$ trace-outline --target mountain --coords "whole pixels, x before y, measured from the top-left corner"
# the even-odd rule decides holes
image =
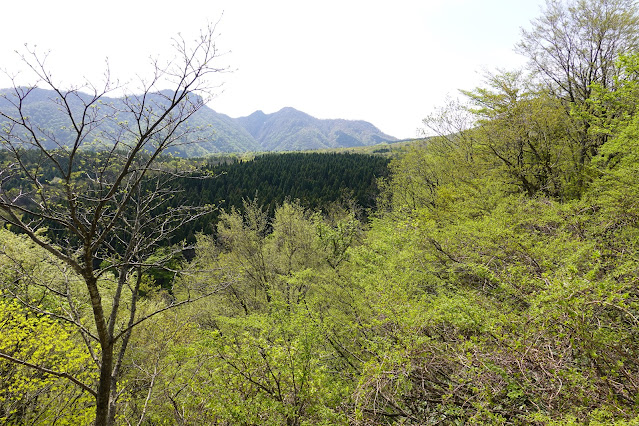
[[[201,130],[189,136],[192,140],[197,137],[198,142],[178,145],[168,151],[179,156],[201,156],[213,153],[232,152],[261,151],[261,147],[254,138],[233,119],[204,106],[187,121],[187,125]],[[34,89],[23,99],[23,112],[41,131],[36,132],[43,141],[46,148],[56,147],[54,140],[59,144],[68,145],[72,143],[72,133],[66,129],[72,126],[68,116],[56,101],[59,97],[52,90]],[[101,122],[99,128],[94,131],[90,139],[97,138],[104,141],[109,139],[108,135],[114,135],[122,130],[118,128],[117,121],[133,121],[132,114],[120,113],[116,119],[107,119]],[[126,109],[122,98],[103,97],[100,105],[110,105],[95,114],[105,116],[116,111],[125,111]],[[11,116],[17,114],[10,102],[16,102],[16,98],[11,89],[0,89],[0,110]],[[82,102],[90,101],[90,96],[80,93],[79,98],[69,97],[72,113],[79,119],[83,106]],[[162,105],[166,100],[157,94],[151,96],[147,101],[149,105]],[[0,120],[0,125],[7,122]]]
[[[202,156],[213,153],[224,152],[253,152],[262,150],[260,145],[248,131],[238,124],[236,120],[224,114],[218,113],[205,105],[189,120],[188,125],[207,129],[204,142],[188,146],[188,152],[180,153],[184,156]]]
[[[397,139],[383,133],[369,122],[338,119],[318,119],[307,114],[290,107],[286,107],[273,114],[266,114],[259,110],[248,116],[236,119],[259,143],[264,151],[292,151],[373,145],[383,142],[396,141]]]
[[[171,153],[180,156],[203,156],[209,154],[227,152],[292,151],[374,145],[383,142],[397,141],[394,137],[385,134],[368,122],[336,119],[329,120],[316,118],[290,107],[284,108],[275,113],[269,114],[257,111],[247,117],[233,118],[215,111],[208,106],[204,106],[188,120],[187,125],[200,129],[197,133],[198,142],[185,144],[172,148]],[[47,140],[44,145],[50,148],[56,146],[53,140],[67,145],[72,143],[70,131],[64,130],[71,125],[69,118],[55,101],[58,97],[55,92],[42,89],[34,89],[24,100],[23,104],[26,115],[42,130],[41,137]],[[0,110],[11,114],[12,89],[0,89]],[[114,134],[119,130],[115,120],[106,120],[101,123],[100,133]],[[101,102],[111,106],[116,110],[125,110],[122,98],[105,98]],[[71,106],[76,117],[81,112],[82,104],[79,99],[75,99]],[[152,96],[151,101],[160,105],[163,101],[161,96]],[[133,119],[123,113],[116,118],[120,121],[125,121]],[[89,99],[89,95],[79,94],[83,100]],[[100,135],[97,131],[94,136]]]

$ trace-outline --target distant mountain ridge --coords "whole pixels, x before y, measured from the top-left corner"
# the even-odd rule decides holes
[[[171,153],[181,156],[203,156],[209,154],[229,152],[294,151],[374,145],[383,142],[397,141],[397,139],[382,132],[369,122],[358,120],[328,119],[318,119],[289,106],[269,115],[259,110],[246,117],[233,118],[215,111],[208,106],[204,106],[188,120],[188,125],[202,129],[198,135],[203,141],[175,147]],[[68,118],[52,101],[56,96],[55,92],[43,89],[35,89],[25,99],[24,110],[34,123],[56,136],[58,140],[64,142],[68,135],[64,128],[70,125]],[[10,112],[10,106],[4,96],[10,96],[11,89],[0,89],[0,110]],[[121,98],[103,98],[102,102],[117,105],[122,103]]]
[[[253,136],[265,151],[284,151],[361,146],[373,145],[383,142],[397,141],[397,139],[382,132],[369,122],[358,120],[330,119],[318,119],[307,114],[290,107],[286,107],[275,113],[266,114],[261,111],[257,111],[246,117],[236,118],[237,122]]]

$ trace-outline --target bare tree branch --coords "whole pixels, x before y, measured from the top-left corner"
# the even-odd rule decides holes
[[[85,391],[93,395],[93,396],[97,396],[96,391],[68,373],[55,371],[44,367],[33,364],[28,362],[11,356],[0,351],[0,358],[2,358],[12,362],[18,364],[52,375],[70,380],[72,382],[78,386]]]

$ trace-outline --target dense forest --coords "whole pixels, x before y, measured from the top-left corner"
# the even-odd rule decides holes
[[[390,161],[377,183],[376,204],[370,204],[371,184],[388,160],[369,156],[293,154],[215,165],[161,161],[135,144],[133,154],[23,150],[4,135],[0,195],[4,225],[0,233],[0,421],[7,424],[270,425],[487,424],[630,425],[639,423],[639,117],[639,8],[630,0],[549,1],[516,48],[531,60],[526,70],[489,73],[483,86],[468,90],[423,121],[431,136]],[[189,261],[176,256],[185,246],[165,244],[186,225],[192,226],[215,209],[196,198],[207,191],[213,203],[229,200],[205,233],[195,233],[195,254]],[[174,132],[147,133],[143,124],[156,118],[141,114],[138,139],[161,147],[169,145]],[[42,225],[53,222],[68,235],[52,243]],[[156,280],[158,268],[167,273],[169,286]],[[364,216],[354,200],[370,208]],[[184,194],[195,197],[171,204]],[[345,188],[347,198],[333,198]]]
[[[354,203],[360,207],[363,216],[375,206],[378,193],[377,180],[387,175],[387,166],[389,161],[386,157],[344,153],[287,153],[263,155],[259,156],[249,161],[224,161],[219,164],[208,164],[199,168],[195,179],[187,177],[183,178],[176,187],[181,189],[182,196],[176,196],[172,203],[175,208],[180,204],[193,204],[204,203],[215,204],[218,209],[188,226],[183,227],[172,237],[176,241],[186,240],[191,243],[196,233],[214,234],[219,212],[243,208],[244,200],[256,200],[263,206],[269,216],[273,216],[275,209],[286,201],[298,200],[303,207],[318,211],[329,207],[335,203]],[[203,169],[210,176],[205,179],[199,178],[199,174]]]
[[[173,173],[170,199],[160,210],[176,209],[183,205],[208,205],[212,207],[210,212],[176,229],[168,243],[186,242],[193,244],[197,233],[214,234],[219,215],[232,209],[243,209],[244,201],[254,201],[263,206],[269,216],[273,216],[275,209],[286,201],[296,201],[306,208],[319,211],[340,203],[356,205],[359,218],[365,217],[374,209],[379,193],[377,182],[388,174],[389,157],[377,155],[345,153],[302,153],[261,154],[253,158],[225,155],[203,158],[184,159],[171,156],[158,157],[157,164],[168,174]],[[26,167],[38,167],[42,182],[54,182],[61,179],[60,171],[54,167],[44,168],[39,164],[40,154],[35,151],[24,151],[21,156]],[[73,171],[81,176],[86,174],[99,163],[101,152],[85,151]],[[64,229],[59,229],[54,221],[43,221],[42,227],[48,229],[48,237],[53,240],[66,238]],[[25,175],[17,175],[3,181],[3,189],[8,192],[24,186]],[[0,164],[7,164],[10,159],[10,153],[0,150]],[[154,190],[151,184],[147,190]]]

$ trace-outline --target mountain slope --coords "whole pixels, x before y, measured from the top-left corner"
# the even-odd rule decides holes
[[[181,155],[186,156],[201,156],[218,152],[252,152],[261,150],[259,143],[242,127],[238,125],[234,119],[224,114],[218,113],[205,105],[188,121],[188,125],[200,127],[204,129],[204,142],[188,146],[189,150]]]
[[[386,141],[394,141],[397,139],[383,133],[370,123],[363,121],[337,120],[320,120],[293,108],[288,107],[272,114],[266,114],[261,111],[257,111],[246,117],[234,118],[218,113],[205,105],[187,121],[187,125],[199,129],[188,136],[189,140],[170,149],[171,153],[182,157],[201,156],[209,154],[225,152],[290,151],[361,146],[371,145]],[[35,89],[23,101],[23,110],[32,122],[42,131],[38,136],[43,139],[46,147],[69,146],[72,142],[72,134],[67,130],[71,125],[69,118],[56,102],[57,94],[51,90]],[[119,113],[116,119],[105,119],[87,140],[96,140],[100,146],[120,131],[117,122],[131,121],[133,117],[125,113]],[[11,116],[15,115],[15,111],[12,107],[10,101],[16,101],[11,89],[0,89],[0,110]],[[123,99],[104,97],[102,101],[103,115],[126,110]],[[75,117],[80,118],[83,104],[79,99],[73,98],[72,110]],[[158,95],[149,95],[147,102],[160,105],[164,100]],[[89,100],[89,95],[79,94],[84,101]]]
[[[184,157],[208,155],[212,153],[258,151],[262,148],[251,135],[231,118],[204,106],[187,121],[186,125],[198,130],[189,134],[186,143],[178,144],[166,151]],[[60,97],[53,91],[41,89],[34,89],[23,99],[23,111],[30,121],[37,126],[37,136],[44,141],[45,148],[54,148],[60,146],[70,146],[73,142],[73,132],[67,130],[72,127],[69,117],[64,111],[62,106],[55,101]],[[132,114],[123,112],[127,110],[121,98],[103,97],[93,113],[98,117],[104,117],[98,128],[94,129],[86,141],[85,148],[96,139],[100,146],[110,139],[109,135],[115,135],[122,131],[116,123],[134,120]],[[17,112],[10,102],[16,103],[17,99],[11,89],[0,89],[0,110],[15,118]],[[75,120],[81,119],[83,105],[79,98],[68,97]],[[151,95],[146,98],[149,105],[160,105],[166,101],[157,95]],[[90,100],[89,95],[78,94],[84,103]],[[116,118],[105,118],[115,111],[121,111]],[[6,120],[0,120],[0,125],[7,124]]]
[[[386,141],[394,141],[398,139],[383,133],[369,122],[338,119],[318,119],[307,114],[290,107],[286,107],[273,114],[266,114],[259,110],[248,116],[236,119],[259,143],[264,151],[284,151],[318,149],[372,145]]]

